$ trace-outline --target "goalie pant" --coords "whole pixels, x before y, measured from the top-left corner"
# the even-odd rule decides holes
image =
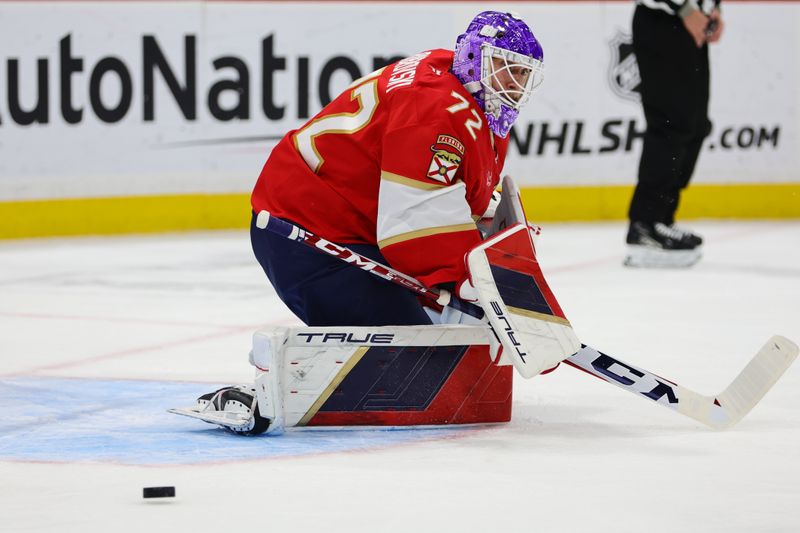
[[[251,225],[251,240],[255,256],[281,299],[304,323],[310,326],[333,326],[430,325],[431,320],[415,295],[402,287],[394,285],[330,256],[257,227],[254,213]],[[386,263],[377,246],[362,244],[349,244],[348,248],[375,261]]]

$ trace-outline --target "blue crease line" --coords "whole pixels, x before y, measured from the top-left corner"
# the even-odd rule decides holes
[[[455,435],[464,428],[382,430],[290,431],[278,436],[241,437],[196,420],[167,413],[166,409],[193,404],[197,396],[220,387],[205,383],[20,377],[0,380],[0,401],[4,414],[0,421],[0,460],[63,462],[92,462],[141,465],[179,465],[262,459],[370,449]]]

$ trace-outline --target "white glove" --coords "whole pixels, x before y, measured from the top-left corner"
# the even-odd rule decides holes
[[[474,303],[478,301],[478,294],[475,288],[472,284],[468,277],[464,279],[456,285],[456,293],[460,299],[464,300],[471,303]]]
[[[489,325],[486,318],[479,319],[450,307],[444,307],[441,316],[441,324]],[[462,300],[472,303],[477,304],[478,300],[478,295],[477,291],[468,278],[467,278],[456,284],[455,294]],[[501,361],[502,349],[502,345],[494,334],[489,335],[489,354],[492,361],[505,365],[511,364],[510,360],[505,361]]]
[[[486,210],[482,215],[481,218],[486,219],[490,219],[494,217],[497,208],[500,202],[501,198],[501,192],[495,189],[492,193],[489,203]]]
[[[443,309],[441,316],[441,322],[445,324],[465,324],[476,325],[486,323],[486,319],[478,319],[470,315],[448,306]],[[478,301],[478,294],[474,287],[467,278],[456,284],[455,294],[460,299],[470,303],[476,304]]]

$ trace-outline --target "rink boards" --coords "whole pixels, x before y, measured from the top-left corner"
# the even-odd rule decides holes
[[[355,79],[391,61],[425,49],[448,48],[481,6],[468,2],[388,2],[95,2],[0,2],[0,79],[9,81],[0,85],[0,217],[9,222],[0,226],[0,238],[246,227],[249,214],[248,194],[272,146],[289,130],[297,128]],[[635,179],[644,127],[629,43],[633,2],[513,2],[513,8],[529,21],[545,50],[546,80],[514,127],[505,170],[519,182],[530,218],[538,221],[623,219]],[[798,2],[730,2],[725,5],[726,35],[712,50],[711,118],[714,125],[701,156],[694,181],[682,203],[681,217],[800,218],[800,176],[796,162],[799,117],[794,88],[800,84],[800,66],[772,51],[799,49]]]

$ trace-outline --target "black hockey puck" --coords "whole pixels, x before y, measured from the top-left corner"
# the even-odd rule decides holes
[[[160,487],[147,487],[143,488],[143,498],[160,498],[175,497],[175,486],[162,486]]]

